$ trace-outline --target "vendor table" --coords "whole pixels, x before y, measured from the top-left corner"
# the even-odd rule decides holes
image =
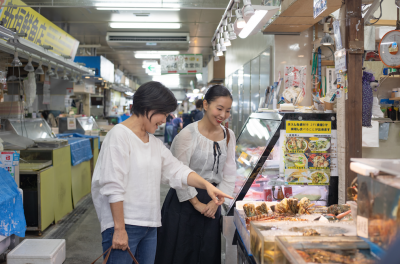
[[[53,167],[54,173],[54,183],[51,191],[55,194],[50,198],[53,202],[54,209],[54,219],[56,223],[60,220],[66,215],[73,210],[72,201],[72,185],[71,174],[72,176],[71,163],[70,146],[68,145],[62,147],[53,149],[49,148],[30,148],[26,150],[21,150],[21,158],[27,160],[52,160]]]

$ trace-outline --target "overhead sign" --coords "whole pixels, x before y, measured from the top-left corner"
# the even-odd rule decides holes
[[[202,73],[203,61],[202,54],[181,54],[179,55],[161,55],[161,74],[191,74]]]
[[[62,30],[54,24],[34,10],[26,5],[25,3],[19,0],[0,0],[0,21],[2,21],[5,28],[14,28],[19,33],[26,33],[27,35],[25,39],[39,45],[49,45],[53,47],[52,53],[53,52],[59,55],[64,55],[72,57],[74,59],[80,42]]]

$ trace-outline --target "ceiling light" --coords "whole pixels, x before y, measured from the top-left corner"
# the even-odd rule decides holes
[[[76,83],[77,81],[77,80],[74,73],[72,71],[71,75],[70,82]]]
[[[18,67],[22,66],[22,64],[18,57],[18,53],[19,52],[15,51],[14,56],[14,58],[12,62],[11,61],[11,66],[14,67]]]
[[[86,79],[90,79],[90,76],[85,76]]]
[[[55,74],[51,77],[54,79],[59,79],[58,71],[58,67],[56,67],[54,73]]]
[[[40,61],[38,66],[36,70],[35,69],[35,74],[43,75],[44,73],[44,71],[42,67],[42,61]]]
[[[103,78],[98,78],[98,80],[103,80]]]
[[[46,76],[47,74],[50,78],[51,77],[55,75],[53,71],[52,72],[51,63],[50,61],[48,65],[48,70],[46,72]]]
[[[255,11],[253,7],[251,5],[251,0],[243,0],[243,6],[244,4],[243,10],[242,12],[244,17],[248,17],[254,15]]]
[[[231,43],[229,37],[229,33],[228,32],[224,32],[224,42],[225,46],[231,46]]]
[[[125,94],[129,96],[133,96],[135,94],[132,92],[125,92]]]
[[[28,72],[34,72],[35,70],[32,64],[32,57],[29,57],[27,65],[24,67],[24,70]]]
[[[66,70],[64,69],[62,78],[61,79],[66,81],[70,80],[69,79],[67,75]]]
[[[179,8],[180,6],[180,4],[151,3],[120,3],[113,3],[113,1],[109,2],[111,3],[96,3],[95,6],[99,8],[104,7],[114,8],[112,9],[114,10],[120,8],[164,8],[162,7],[169,8]]]
[[[243,17],[242,13],[240,9],[236,9],[235,11],[237,19],[236,22],[237,29],[238,28],[240,29],[245,27],[246,26],[246,22],[243,18]]]
[[[222,52],[226,51],[226,45],[225,47],[224,42],[221,42],[220,46],[221,44],[221,51],[224,51]]]
[[[321,39],[320,44],[323,45],[333,45],[334,43],[333,39],[332,38],[329,34],[330,33],[325,33],[324,37]]]
[[[130,10],[137,11],[180,11],[180,8],[137,8],[131,7],[133,8],[119,7],[107,7],[103,8],[95,8],[98,10],[111,10],[128,11],[132,11]]]
[[[217,56],[223,56],[223,53],[221,49],[221,46],[218,42],[216,45],[217,50],[216,55]]]
[[[123,23],[113,22],[108,25],[112,28],[132,28],[155,29],[177,29],[181,28],[181,24],[179,23]]]
[[[229,38],[231,40],[235,40],[237,37],[235,33],[233,28],[233,24],[228,24]]]

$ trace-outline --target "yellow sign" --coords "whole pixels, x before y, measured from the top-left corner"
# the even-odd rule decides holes
[[[74,60],[79,44],[79,42],[47,19],[21,1],[19,0],[0,0],[1,7],[0,10],[0,21],[2,21],[4,27],[11,29],[16,29],[16,32],[21,33],[26,33],[27,35],[25,39],[38,45],[49,45],[53,47],[52,53],[53,52],[59,55],[71,56]],[[27,7],[20,7],[25,6]]]
[[[242,164],[244,163],[244,160],[246,160],[248,156],[248,154],[244,152],[242,152],[238,159],[238,162]]]
[[[289,134],[331,134],[331,122],[329,121],[286,121],[286,133]]]

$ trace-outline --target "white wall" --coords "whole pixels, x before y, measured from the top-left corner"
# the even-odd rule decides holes
[[[226,57],[225,70],[225,74],[226,78],[252,59],[256,57],[266,49],[269,47],[274,45],[274,35],[263,35],[261,32],[257,34],[249,37],[245,39],[240,39],[239,37],[235,40],[231,41],[233,45],[228,47],[225,55]]]

